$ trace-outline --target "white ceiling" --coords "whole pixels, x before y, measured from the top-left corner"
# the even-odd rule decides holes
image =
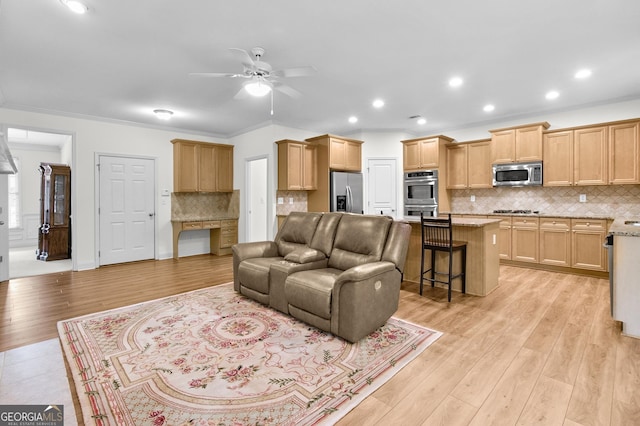
[[[322,133],[348,134],[358,130],[393,129],[424,135],[475,125],[482,125],[530,115],[640,97],[640,2],[635,0],[455,0],[446,2],[430,0],[374,1],[245,0],[240,2],[216,0],[84,0],[90,11],[84,15],[71,14],[58,0],[0,0],[0,107],[104,118],[228,137],[271,122]],[[296,100],[277,92],[274,97],[275,115],[270,115],[269,97],[234,100],[242,82],[238,79],[189,77],[190,72],[242,72],[242,67],[228,49],[234,47],[249,50],[257,45],[266,49],[263,59],[277,69],[311,65],[319,71],[314,76],[285,79],[286,83],[304,95]],[[170,122],[161,122],[150,113],[158,107],[176,112]],[[582,67],[592,68],[593,74],[588,80],[578,81],[572,75]],[[453,90],[446,82],[455,74],[465,79],[462,87]],[[551,88],[560,92],[560,98],[549,102],[544,96]],[[421,127],[408,117],[418,114],[429,120]],[[387,105],[379,110],[370,105],[375,98],[383,98]],[[496,105],[493,114],[481,109],[487,102]],[[353,125],[346,120],[353,114],[360,119]]]

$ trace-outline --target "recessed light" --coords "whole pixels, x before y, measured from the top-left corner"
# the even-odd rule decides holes
[[[373,101],[372,105],[376,108],[380,108],[384,106],[385,105],[384,101],[380,99],[377,99]]]
[[[422,125],[426,124],[427,120],[423,117],[421,117],[417,119],[417,124]]]
[[[582,69],[578,71],[577,71],[574,76],[577,79],[584,79],[590,77],[592,73],[590,69]]]
[[[495,106],[491,104],[488,104],[484,106],[483,109],[485,112],[491,112],[495,110]]]
[[[354,116],[350,116],[348,120],[350,124],[351,122],[352,124],[357,122],[358,120],[358,118]]]
[[[172,117],[173,113],[172,111],[164,109],[155,109],[153,111],[157,118],[163,120],[168,120]]]
[[[556,91],[550,91],[546,93],[545,97],[549,100],[553,100],[559,97],[559,93]]]
[[[72,12],[79,14],[85,14],[88,10],[87,6],[80,2],[81,1],[73,0],[61,0],[61,3],[68,7]]]
[[[459,77],[454,77],[449,80],[449,85],[452,87],[460,87],[463,83],[463,79]]]

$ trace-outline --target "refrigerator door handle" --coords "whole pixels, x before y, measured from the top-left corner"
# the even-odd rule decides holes
[[[346,210],[347,212],[351,212],[352,208],[352,202],[350,186],[348,184],[346,187]]]

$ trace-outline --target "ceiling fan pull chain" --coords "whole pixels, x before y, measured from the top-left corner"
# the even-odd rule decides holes
[[[272,116],[274,115],[273,104],[273,89],[270,94],[271,96],[271,110],[270,112]]]

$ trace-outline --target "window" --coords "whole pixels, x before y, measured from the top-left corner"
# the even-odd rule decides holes
[[[20,168],[20,163],[19,158],[14,157],[15,166],[18,171],[14,174],[8,174],[8,211],[9,229],[22,228],[22,219],[20,191],[20,176],[19,172]]]

